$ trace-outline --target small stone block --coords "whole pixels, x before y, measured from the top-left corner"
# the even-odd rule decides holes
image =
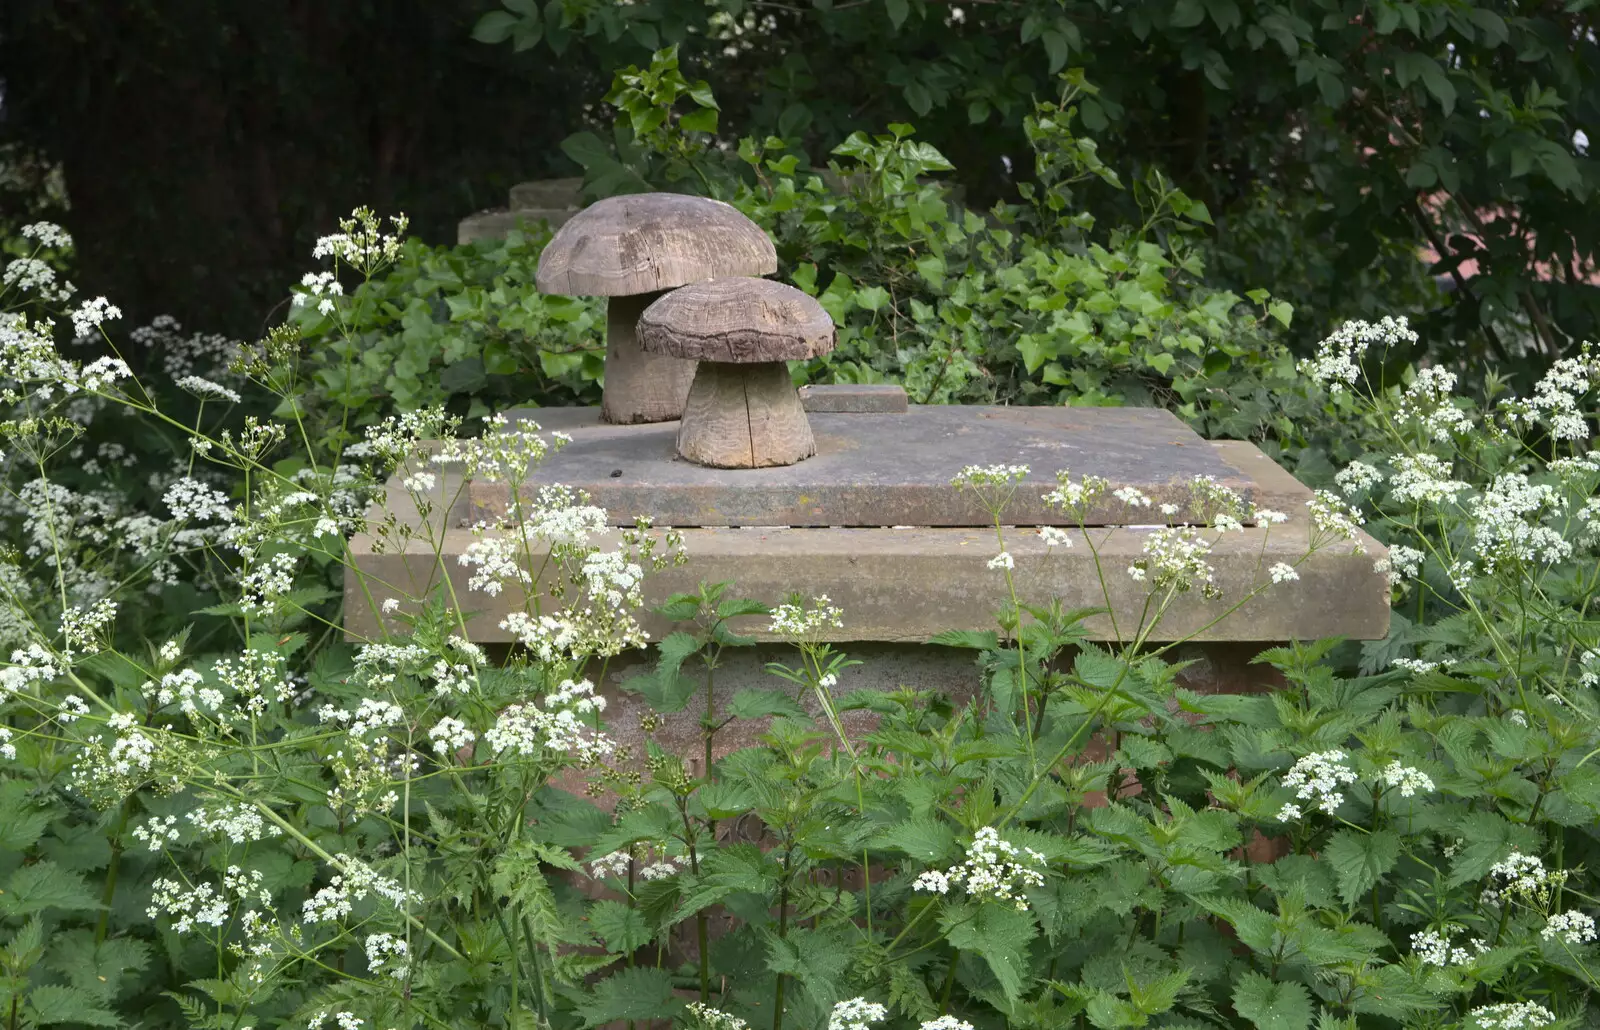
[[[908,409],[908,397],[902,386],[889,384],[838,384],[834,385],[805,385],[798,390],[803,408],[808,412],[904,414]]]

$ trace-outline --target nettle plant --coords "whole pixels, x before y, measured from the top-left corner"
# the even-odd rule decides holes
[[[1357,514],[1344,499],[1319,493],[1308,506],[1307,549],[1222,596],[1210,558],[1220,540],[1286,517],[1252,509],[1209,480],[1193,484],[1195,522],[1149,532],[1141,555],[1113,568],[1085,513],[1108,497],[1147,519],[1151,501],[1136,489],[1063,473],[1049,498],[1075,525],[1019,540],[1005,515],[1026,470],[970,467],[955,481],[992,513],[997,552],[989,566],[1000,614],[992,634],[948,633],[940,641],[975,651],[983,688],[970,698],[847,690],[853,661],[831,641],[849,624],[826,598],[790,599],[773,608],[713,584],[668,600],[660,613],[683,627],[656,643],[658,668],[633,684],[648,710],[628,748],[606,722],[608,661],[644,643],[645,580],[682,556],[681,541],[646,525],[609,529],[607,514],[559,487],[526,496],[513,488],[564,440],[491,418],[480,436],[434,409],[316,438],[300,411],[306,389],[293,329],[278,330],[208,374],[109,356],[73,358],[49,311],[106,345],[115,310],[102,300],[72,306],[45,263],[5,272],[9,311],[0,327],[8,515],[27,531],[4,576],[10,660],[0,666],[0,1017],[8,1027],[141,1024],[227,1028],[587,1027],[653,1021],[732,1029],[1254,1026],[1263,1030],[1354,1027],[1360,1022],[1520,1030],[1588,1019],[1595,904],[1587,862],[1599,798],[1587,653],[1581,641],[1592,552],[1577,511],[1558,547],[1550,509],[1463,486],[1460,513],[1432,501],[1417,535],[1450,560],[1454,592],[1421,583],[1465,614],[1424,647],[1446,648],[1373,675],[1341,678],[1325,659],[1331,644],[1266,652],[1283,688],[1252,697],[1203,695],[1185,686],[1162,621],[1185,605],[1208,603],[1213,622],[1298,576],[1323,548],[1359,546]],[[179,466],[144,469],[148,501],[113,513],[55,484],[57,469],[100,420],[183,443]],[[338,613],[317,593],[351,566],[346,537],[358,530],[433,562],[438,587],[418,595],[357,570],[352,603],[370,606],[383,634],[345,644]],[[339,275],[367,276],[397,258],[401,244],[364,211],[319,244],[333,270],[306,281],[299,301],[334,316],[349,299]],[[1020,596],[1016,570],[1081,547],[1108,595],[1104,609],[1073,610]],[[440,522],[471,477],[509,484],[501,520],[472,527],[463,594],[448,577]],[[793,646],[772,687],[721,697],[714,677],[751,619]],[[1540,426],[1576,429],[1579,371],[1496,410],[1533,462]],[[467,614],[504,594],[504,627],[519,643],[494,662],[467,638]],[[1090,622],[1109,618],[1113,576],[1146,595],[1138,614],[1091,640]],[[1344,381],[1364,329],[1346,327],[1310,371]],[[694,704],[701,744],[668,748],[668,718]],[[154,634],[150,586],[196,629]],[[279,413],[218,424],[248,393]],[[175,418],[161,403],[172,387],[198,402]],[[720,754],[714,738],[738,724],[748,744]],[[1456,416],[1428,407],[1431,447]],[[1591,475],[1587,456],[1538,475]],[[41,246],[66,246],[54,227],[31,227]],[[1459,447],[1508,446],[1480,430]]]

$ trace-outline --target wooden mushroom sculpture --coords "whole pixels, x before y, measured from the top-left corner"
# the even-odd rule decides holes
[[[777,270],[775,247],[762,229],[729,204],[704,198],[663,192],[614,197],[593,204],[564,224],[542,252],[536,279],[538,290],[548,294],[607,297],[607,343],[601,418],[608,422],[626,424],[672,420],[681,416],[694,374],[694,363],[673,357],[640,351],[634,333],[641,312],[665,290],[719,276],[762,276]]]
[[[814,438],[785,362],[816,357],[833,350],[836,327],[818,301],[792,286],[765,279],[734,277],[700,282],[668,293],[645,309],[638,323],[638,339],[646,353],[699,361],[680,425],[676,446],[680,456],[702,465],[724,468],[754,468],[793,464],[815,453]]]

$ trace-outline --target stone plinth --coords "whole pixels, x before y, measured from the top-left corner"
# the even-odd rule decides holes
[[[839,640],[916,643],[948,629],[989,629],[1007,594],[1003,575],[986,567],[999,549],[992,528],[949,526],[805,527],[767,526],[683,528],[688,563],[648,578],[647,595],[653,602],[709,582],[732,581],[731,594],[777,603],[792,593],[830,596],[847,614]],[[1276,585],[1229,615],[1230,609],[1256,586],[1269,581],[1273,564],[1297,562],[1308,549],[1312,530],[1304,507],[1311,493],[1248,442],[1198,442],[1184,445],[1196,468],[1217,469],[1227,481],[1247,484],[1256,504],[1286,512],[1290,521],[1273,527],[1254,526],[1223,536],[1210,555],[1223,599],[1209,602],[1195,593],[1181,598],[1147,637],[1154,641],[1192,638],[1202,642],[1269,642],[1337,636],[1373,640],[1387,633],[1389,586],[1373,562],[1384,550],[1371,538],[1329,544],[1298,567],[1299,579]],[[474,539],[468,527],[485,514],[481,494],[449,474],[440,475],[431,520],[442,554],[416,541],[401,553],[377,553],[371,535],[351,540],[357,566],[369,577],[370,602],[352,573],[347,576],[346,629],[353,638],[374,637],[379,629],[377,607],[389,596],[423,596],[446,575],[470,615],[465,623],[471,640],[506,644],[512,637],[498,625],[507,613],[524,609],[524,599],[510,589],[494,598],[467,590],[470,571],[456,560]],[[1099,639],[1133,638],[1147,592],[1125,572],[1156,526],[1111,525],[1067,532],[1073,546],[1048,548],[1031,528],[1005,529],[1019,595],[1033,604],[1057,598],[1070,607],[1102,605],[1109,594],[1111,612],[1087,624]],[[548,428],[568,428],[576,438],[592,432],[596,443],[661,435],[668,450],[676,425],[582,428],[589,412],[540,412],[539,421]],[[402,521],[418,519],[410,497],[397,481],[389,483],[386,509]],[[601,460],[580,470],[602,484],[616,467]],[[653,636],[670,631],[670,626],[652,614],[642,621]],[[715,473],[729,483],[767,470]],[[663,460],[635,474],[665,475]],[[761,625],[745,627],[757,639],[769,639]],[[577,442],[562,454],[585,453]]]
[[[1257,486],[1177,418],[1164,410],[1046,407],[916,406],[894,411],[809,411],[816,455],[789,466],[728,471],[681,460],[676,453],[677,421],[641,426],[606,425],[587,407],[506,413],[514,420],[530,418],[544,429],[569,432],[573,442],[548,458],[524,483],[524,496],[553,483],[582,489],[621,526],[638,514],[649,515],[658,527],[970,527],[991,525],[991,515],[975,496],[952,487],[951,480],[967,465],[1023,464],[1031,469],[1010,500],[1004,517],[1015,525],[1074,525],[1076,517],[1044,503],[1043,495],[1057,486],[1056,471],[1106,478],[1116,487],[1136,487],[1154,502],[1135,511],[1139,523],[1202,521],[1189,483],[1196,476],[1209,476],[1247,500],[1256,500]],[[484,483],[469,486],[472,520],[494,521],[508,509],[509,486]],[[1088,525],[1114,525],[1131,514],[1127,504],[1107,491],[1086,515]],[[1161,504],[1176,505],[1176,515],[1161,514]]]

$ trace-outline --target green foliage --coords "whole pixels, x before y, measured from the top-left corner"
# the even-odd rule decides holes
[[[1600,306],[1592,281],[1599,229],[1579,216],[1600,182],[1600,168],[1574,132],[1591,130],[1600,92],[1600,52],[1593,13],[1584,5],[1429,4],[1398,0],[1357,7],[1335,1],[1159,0],[1122,13],[1097,0],[948,5],[899,0],[878,4],[804,4],[757,10],[739,1],[646,0],[622,7],[596,2],[522,3],[484,17],[511,24],[544,23],[552,48],[588,48],[618,68],[667,43],[680,48],[686,65],[717,71],[729,123],[751,139],[780,138],[790,150],[829,150],[867,126],[910,121],[963,172],[962,181],[987,204],[1026,191],[1026,174],[1016,168],[1031,142],[1027,118],[1061,71],[1078,64],[1102,90],[1082,105],[1081,119],[1115,168],[1160,171],[1205,203],[1217,225],[1204,244],[1212,267],[1238,294],[1262,286],[1301,311],[1297,348],[1308,349],[1322,327],[1369,310],[1425,311],[1434,352],[1468,368],[1476,357],[1507,362],[1526,352],[1552,357],[1595,335]],[[1138,221],[1134,200],[1111,189],[1085,192],[1080,208],[1108,226]]]
[[[533,285],[539,256],[549,233],[512,231],[505,239],[450,247],[429,247],[415,240],[407,241],[393,266],[354,285],[347,302],[324,314],[313,299],[297,306],[290,322],[303,337],[311,355],[308,404],[338,421],[349,411],[357,424],[368,423],[385,413],[441,405],[470,418],[522,404],[595,403],[603,364],[604,308],[598,301],[543,295]]]

